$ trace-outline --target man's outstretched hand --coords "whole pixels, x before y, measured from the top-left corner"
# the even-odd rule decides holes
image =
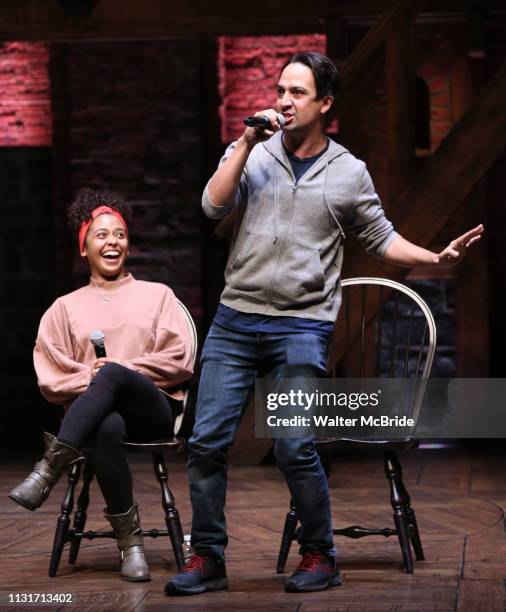
[[[480,224],[462,235],[456,239],[452,240],[446,248],[438,254],[438,264],[446,267],[455,265],[461,261],[465,256],[469,248],[480,239],[484,231],[484,226]]]

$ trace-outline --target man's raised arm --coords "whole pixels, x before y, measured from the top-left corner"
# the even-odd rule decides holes
[[[228,206],[233,203],[240,183],[241,176],[250,153],[253,147],[258,143],[266,140],[271,137],[273,133],[279,129],[279,125],[277,119],[277,114],[273,109],[270,109],[255,113],[255,116],[266,116],[270,118],[272,130],[265,130],[249,127],[246,128],[243,134],[238,140],[232,153],[218,169],[209,182],[208,187],[208,195],[213,205],[217,207]]]

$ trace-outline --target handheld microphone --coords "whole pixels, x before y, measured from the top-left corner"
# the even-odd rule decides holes
[[[270,119],[264,115],[262,116],[252,116],[244,118],[244,125],[261,129],[271,129]],[[284,127],[286,121],[283,115],[278,113],[277,116],[277,121],[280,128]]]
[[[106,357],[106,351],[104,342],[105,340],[105,336],[103,332],[99,330],[93,330],[90,335],[90,340],[94,347],[95,353],[97,359],[101,358]]]

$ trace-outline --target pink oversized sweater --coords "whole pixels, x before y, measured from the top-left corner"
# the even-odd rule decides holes
[[[42,395],[51,403],[67,405],[86,389],[91,379],[91,369],[96,359],[89,335],[94,330],[100,330],[104,332],[107,357],[127,362],[130,367],[151,379],[160,389],[168,389],[176,386],[190,377],[192,373],[191,340],[187,324],[172,290],[162,284],[136,280],[128,273],[110,290],[98,289],[92,280],[88,285],[57,299],[42,317],[34,351],[34,363]],[[171,389],[170,394],[177,398],[181,394]],[[104,302],[104,295],[109,296],[109,302]]]

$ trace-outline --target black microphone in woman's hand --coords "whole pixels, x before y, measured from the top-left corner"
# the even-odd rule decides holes
[[[95,353],[97,359],[101,358],[106,357],[106,351],[104,342],[105,340],[105,336],[103,332],[99,330],[93,330],[90,335],[90,340],[94,347]]]

